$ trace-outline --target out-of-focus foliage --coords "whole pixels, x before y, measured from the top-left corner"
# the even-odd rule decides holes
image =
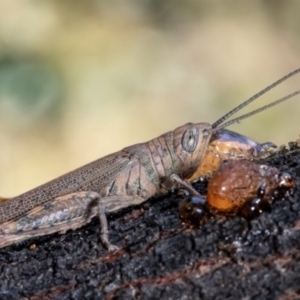
[[[30,62],[18,61],[9,62],[5,61],[0,65],[0,113],[2,122],[8,122],[10,127],[16,125],[18,131],[19,130],[18,126],[30,123],[35,125],[43,119],[51,119],[52,116],[51,111],[58,109],[59,101],[61,96],[61,92],[59,78],[59,74],[52,72],[51,68],[47,67],[45,61],[41,64],[37,61]]]
[[[88,1],[76,0],[62,1],[0,0],[0,139],[1,143],[0,160],[0,195],[13,196],[83,164],[132,144],[150,139],[187,122],[214,121],[231,108],[277,79],[300,66],[299,36],[300,22],[298,15],[300,3],[296,1],[249,1],[143,0],[92,0]],[[280,144],[296,139],[300,131],[297,127],[300,104],[299,97],[230,128],[262,142],[268,140]],[[250,110],[296,90],[299,86],[299,75],[282,85],[249,108]]]

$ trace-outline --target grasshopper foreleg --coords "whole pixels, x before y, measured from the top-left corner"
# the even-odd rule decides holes
[[[171,182],[176,183],[180,186],[181,186],[187,190],[192,196],[201,197],[201,196],[192,186],[192,185],[187,182],[183,180],[176,174],[172,174],[170,177]]]

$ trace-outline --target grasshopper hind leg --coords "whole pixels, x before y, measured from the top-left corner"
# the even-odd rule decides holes
[[[89,223],[93,217],[98,216],[100,220],[101,228],[101,241],[106,246],[109,251],[113,251],[119,248],[109,242],[108,233],[108,225],[106,215],[107,212],[112,212],[134,204],[138,204],[146,200],[141,197],[137,196],[111,196],[101,197],[98,193],[89,191],[83,191],[70,194],[57,198],[42,205],[38,206],[19,217],[13,220],[0,224],[0,248],[23,241],[30,238],[47,235],[58,232],[62,234],[71,229],[73,230],[81,227]]]
[[[42,205],[38,206],[19,217],[13,220],[0,224],[0,248],[34,237],[46,235],[58,232],[63,233],[70,229],[75,229],[81,227],[89,222],[97,213],[98,202],[99,194],[92,192],[79,192],[57,198]]]
[[[33,209],[16,219],[8,221],[0,225],[0,248],[23,241],[30,238],[47,235],[58,232],[62,234],[71,229],[73,230],[81,227],[89,223],[94,216],[99,216],[101,225],[101,239],[104,245],[111,251],[118,248],[110,243],[108,237],[108,228],[105,205],[110,204],[109,198],[111,197],[103,198],[96,192],[77,192],[75,193],[66,195],[55,199]],[[116,197],[112,197],[112,202],[116,202]]]

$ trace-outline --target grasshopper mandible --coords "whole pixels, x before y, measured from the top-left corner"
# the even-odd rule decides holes
[[[299,94],[300,90],[251,112],[224,123],[231,116],[259,97],[285,80],[300,72],[299,68],[261,91],[229,112],[213,124],[205,123],[188,123],[147,142],[127,147],[118,152],[108,155],[16,197],[6,201],[0,202],[0,248],[32,237],[45,235],[57,232],[63,233],[70,229],[76,229],[88,223],[95,216],[99,217],[101,225],[101,240],[110,251],[118,248],[109,242],[106,213],[113,212],[129,206],[141,203],[155,195],[179,187],[186,189],[193,195],[200,196],[188,181],[202,164],[212,136],[224,128],[280,103]]]

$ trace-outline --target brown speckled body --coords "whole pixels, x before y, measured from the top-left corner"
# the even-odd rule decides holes
[[[188,153],[184,154],[184,149],[182,152],[181,142],[182,134],[190,127],[196,126],[201,131],[210,129],[210,125],[205,123],[198,124],[187,124],[146,143],[142,143],[125,148],[119,152],[113,153],[66,174],[36,188],[9,200],[0,205],[0,223],[13,219],[34,208],[51,200],[61,196],[81,191],[90,191],[97,192],[103,197],[119,195],[133,196],[137,195],[145,200],[159,192],[164,183],[169,178],[171,174],[177,174],[184,179],[188,174],[192,174],[202,159],[210,137],[209,135],[204,136],[200,133],[199,142],[199,146],[195,155]],[[192,156],[190,160],[188,156]]]
[[[102,229],[102,238],[105,244],[110,248],[107,236],[107,224],[105,213],[115,211],[131,205],[136,205],[165,190],[169,190],[178,185],[182,186],[197,194],[190,185],[182,180],[191,176],[201,162],[210,139],[212,129],[210,124],[204,123],[193,124],[189,123],[150,141],[128,147],[120,151],[104,157],[23,194],[0,204],[0,247],[22,240],[32,236],[48,234],[54,232],[77,228],[89,222],[92,217],[98,214],[100,218]]]

